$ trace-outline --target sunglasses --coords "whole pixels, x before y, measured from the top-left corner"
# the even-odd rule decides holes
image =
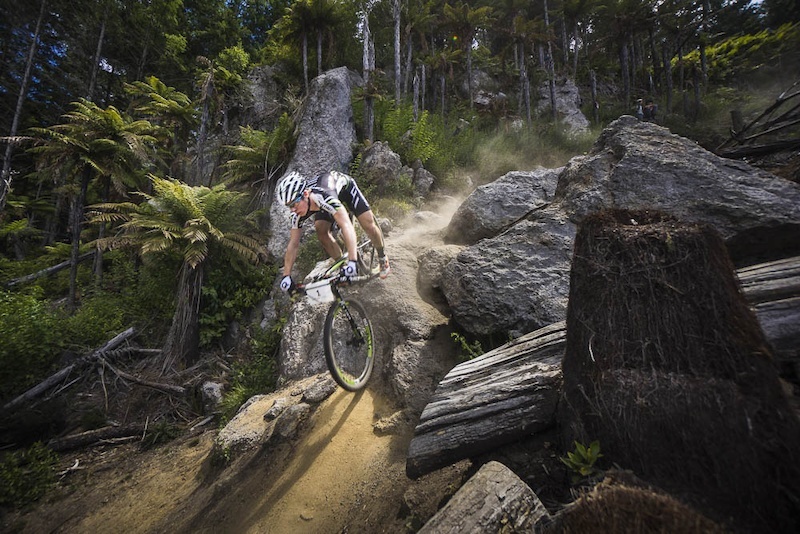
[[[304,192],[305,191],[301,191],[295,199],[287,204],[287,205],[290,209],[294,208],[297,204],[303,200]]]

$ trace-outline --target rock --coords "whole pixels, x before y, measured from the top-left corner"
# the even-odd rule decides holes
[[[414,171],[413,182],[415,194],[420,197],[427,197],[431,191],[436,179],[434,175],[424,168],[419,168]]]
[[[281,439],[288,440],[295,437],[301,424],[305,421],[312,408],[309,404],[302,402],[287,407],[278,417],[275,421],[275,428],[272,437],[280,437]]]
[[[337,386],[333,379],[330,375],[321,375],[318,380],[305,391],[302,398],[303,402],[314,404],[319,404],[331,395],[336,390]]]
[[[565,318],[569,289],[569,273],[575,227],[567,218],[554,211],[552,218],[518,223],[502,234],[482,241],[461,251],[445,268],[441,278],[441,288],[452,313],[453,320],[468,332],[481,336],[495,335],[517,337]]]
[[[437,305],[445,303],[441,290],[442,277],[445,266],[456,257],[463,247],[458,245],[445,245],[430,249],[422,253],[419,257],[419,264],[417,278],[417,289],[421,297],[427,301]]]
[[[217,382],[207,381],[201,385],[201,393],[203,401],[204,413],[210,413],[216,410],[222,401],[223,395],[223,384]]]
[[[556,104],[556,109],[561,123],[565,125],[569,134],[574,135],[588,133],[590,124],[580,108],[582,101],[579,91],[577,87],[571,79],[564,79],[556,82],[555,92]],[[539,89],[539,99],[536,105],[536,113],[550,113],[551,107],[549,85],[546,81]]]
[[[279,70],[272,66],[265,65],[252,68],[246,78],[246,82],[251,98],[243,113],[246,118],[244,122],[255,129],[262,129],[269,130],[273,129],[283,109],[280,103],[278,85],[276,81],[276,76],[280,76]]]
[[[741,266],[743,260],[765,256],[764,261],[794,254],[780,252],[800,244],[800,185],[780,178],[742,162],[720,158],[690,140],[670,133],[666,128],[628,116],[624,116],[609,125],[603,132],[588,155],[571,159],[560,176],[554,202],[577,223],[589,214],[607,208],[634,209],[653,209],[668,213],[686,222],[705,222],[711,224],[724,238],[735,262]]]
[[[390,188],[391,184],[396,181],[403,166],[399,155],[392,151],[388,144],[377,140],[364,151],[360,167],[363,174],[363,181],[365,185],[375,186],[378,191],[384,191]]]
[[[432,534],[472,532],[533,532],[537,523],[550,517],[547,510],[533,491],[509,469],[501,463],[492,461],[486,464],[471,478],[466,482],[441,510],[428,521],[418,532],[422,534]]]
[[[555,191],[560,169],[540,169],[532,171],[516,171],[510,172],[490,183],[476,188],[455,212],[447,229],[446,238],[450,243],[465,244],[474,244],[482,239],[495,236],[527,216],[533,211],[551,202]]]

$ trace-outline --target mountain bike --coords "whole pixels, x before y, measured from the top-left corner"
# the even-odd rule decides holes
[[[327,366],[336,383],[348,391],[355,392],[365,387],[372,373],[374,362],[375,339],[374,330],[364,307],[358,300],[342,295],[341,288],[364,283],[378,276],[380,271],[380,266],[370,240],[366,240],[358,245],[358,275],[347,281],[340,280],[340,270],[349,261],[346,253],[321,273],[317,275],[311,275],[308,282],[298,285],[298,291],[313,303],[318,304],[330,303],[324,324],[323,343]]]

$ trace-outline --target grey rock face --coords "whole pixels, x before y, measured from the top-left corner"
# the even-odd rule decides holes
[[[489,184],[477,187],[455,212],[448,227],[446,237],[449,242],[461,244],[473,244],[482,239],[496,235],[528,215],[534,210],[540,208],[553,200],[560,169],[539,169],[532,171],[513,171],[508,173]]]
[[[560,81],[556,81],[555,93],[556,103],[556,110],[559,115],[559,119],[567,128],[568,132],[574,135],[588,132],[590,124],[581,110],[582,99],[578,89],[572,80],[565,79]],[[539,88],[539,99],[536,105],[537,113],[543,113],[547,112],[551,109],[549,85],[546,83]]]

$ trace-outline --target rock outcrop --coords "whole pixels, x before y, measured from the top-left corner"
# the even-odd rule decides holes
[[[463,328],[478,335],[509,334],[516,336],[565,318],[569,271],[576,225],[589,213],[609,208],[659,210],[685,221],[710,223],[723,236],[734,261],[739,266],[796,254],[800,240],[800,186],[740,162],[723,159],[703,149],[691,140],[673,134],[663,127],[624,116],[607,127],[589,153],[572,159],[561,171],[553,200],[549,205],[534,210],[517,223],[494,237],[485,238],[463,251],[446,268],[441,289],[452,310],[454,320]],[[486,198],[480,202],[465,201],[459,220],[477,220],[487,215],[477,210],[491,202],[500,211],[495,217],[513,219],[514,215],[502,215],[502,199],[508,184],[501,183],[494,188],[492,183],[474,193]],[[457,222],[448,231],[448,235],[460,234],[463,222]]]

